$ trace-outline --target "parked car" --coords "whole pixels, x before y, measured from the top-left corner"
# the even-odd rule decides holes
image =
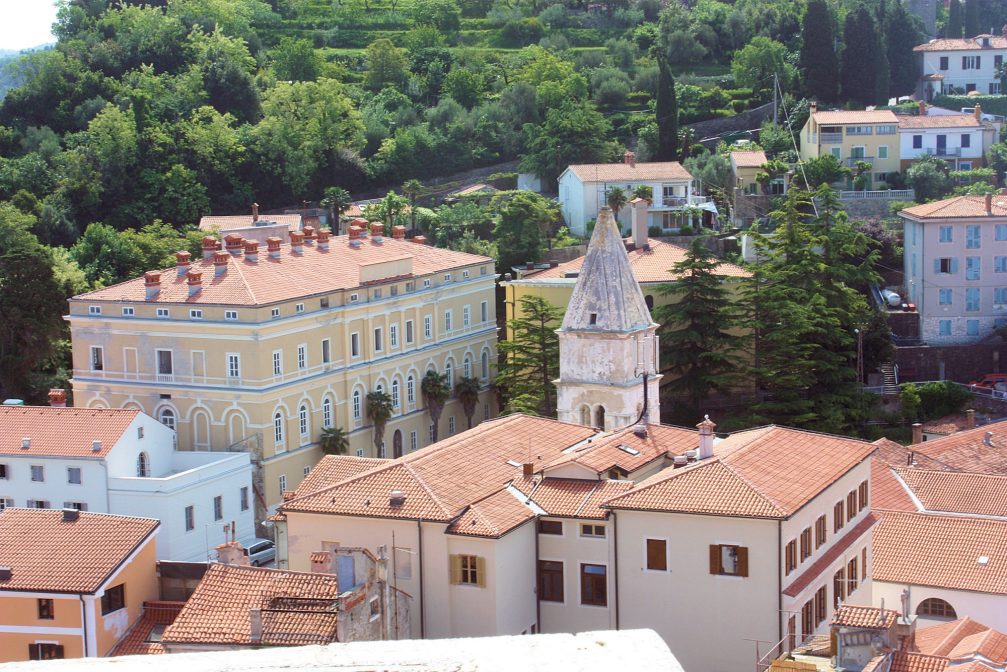
[[[988,389],[992,389],[998,383],[1007,383],[1007,373],[987,373],[977,380],[970,383],[970,387]]]
[[[274,561],[276,556],[275,545],[273,541],[257,538],[252,540],[247,544],[244,552],[249,560],[249,564],[253,566],[261,566]]]

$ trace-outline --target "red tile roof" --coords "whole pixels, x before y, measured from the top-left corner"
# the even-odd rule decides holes
[[[246,215],[216,216],[202,216],[199,223],[199,229],[207,232],[217,230],[224,232],[236,229],[250,228],[256,225],[251,214]],[[288,229],[294,231],[300,230],[303,218],[298,214],[282,214],[268,215],[259,215],[259,227],[268,222],[287,225]]]
[[[736,150],[730,152],[730,157],[735,165],[739,168],[759,168],[768,160],[764,151],[760,150]]]
[[[476,536],[498,538],[534,518],[536,513],[517,496],[505,488],[469,506],[447,529],[447,533],[465,536]]]
[[[124,639],[119,642],[110,654],[111,657],[133,655],[159,655],[165,652],[159,641],[150,641],[152,632],[160,626],[170,625],[175,619],[185,603],[173,601],[144,602],[142,618],[137,622]]]
[[[515,481],[514,486],[526,496],[529,501],[543,510],[547,516],[602,520],[608,517],[609,510],[601,507],[604,502],[631,489],[634,484],[630,481],[608,480],[586,480],[547,477],[543,479],[537,476],[533,478],[522,478]]]
[[[1007,475],[1007,423],[1001,422],[963,431],[944,437],[932,439],[912,447],[916,454],[917,462],[921,467]],[[933,462],[922,462],[921,456],[926,458]],[[935,463],[941,466],[934,467]]]
[[[989,631],[988,627],[968,617],[967,617],[916,630],[914,638],[915,646],[920,653],[937,656],[946,656],[965,638],[978,633]]]
[[[899,612],[892,610],[884,609],[882,618],[882,609],[876,607],[844,604],[836,611],[831,621],[831,625],[861,628],[869,628],[888,629],[894,625],[899,616]]]
[[[375,244],[370,238],[364,239],[358,250],[348,247],[348,235],[330,238],[330,248],[327,252],[306,244],[301,255],[293,254],[289,245],[281,245],[279,259],[271,259],[265,249],[259,249],[257,262],[228,255],[226,273],[216,277],[213,260],[196,259],[191,265],[192,271],[202,272],[202,290],[194,296],[189,296],[188,282],[185,276],[180,277],[174,267],[161,271],[160,292],[154,300],[146,301],[145,279],[140,277],[78,296],[73,300],[88,301],[132,301],[140,303],[173,303],[257,306],[360,287],[361,266],[412,258],[412,278],[477,264],[490,264],[494,261],[489,258],[386,237],[381,244]]]
[[[631,182],[673,180],[692,180],[692,175],[678,162],[648,162],[635,164],[621,163],[599,164],[581,164],[569,165],[568,169],[583,182]]]
[[[795,597],[822,575],[836,560],[876,525],[877,519],[873,513],[869,513],[863,520],[853,527],[824,554],[799,576],[783,591],[784,595]]]
[[[880,523],[874,533],[874,580],[902,584],[922,585],[978,592],[1007,593],[1007,521],[946,515],[883,511]]]
[[[901,467],[894,470],[928,511],[1007,517],[1007,475],[981,474],[961,472],[926,470],[909,467]]]
[[[979,50],[985,49],[974,40],[976,38],[943,38],[931,40],[927,43],[915,46],[913,52],[948,51]],[[985,48],[1003,49],[1007,48],[1007,38],[1000,36],[992,36],[990,42],[990,47]]]
[[[889,672],[944,672],[948,665],[947,659],[940,657],[927,656],[922,654],[903,651],[897,651],[892,654],[892,662]]]
[[[676,263],[684,260],[686,253],[685,248],[659,240],[650,239],[650,250],[636,249],[627,251],[630,267],[637,281],[641,283],[667,283],[680,278],[670,270]],[[538,281],[543,280],[565,281],[572,286],[576,282],[576,278],[566,278],[567,273],[579,272],[583,264],[585,255],[551,268],[526,274],[520,280],[514,281],[519,283],[524,280]],[[722,276],[742,278],[751,276],[749,272],[734,264],[722,261],[717,267],[717,274]]]
[[[876,457],[872,460],[870,494],[870,500],[873,507],[879,509],[905,511],[913,512],[919,510],[912,498],[889,465]]]
[[[0,455],[104,458],[141,411],[133,409],[92,409],[69,407],[62,408],[43,406],[0,406]],[[22,450],[22,441],[25,437],[30,439],[30,447]],[[101,441],[101,449],[94,452],[92,443],[96,440]]]
[[[618,469],[625,473],[630,473],[657,460],[683,454],[698,447],[698,435],[696,430],[662,425],[648,425],[647,437],[639,437],[634,432],[633,427],[629,427],[591,439],[542,467],[547,475],[551,469],[571,463],[576,463],[598,474],[605,474],[612,469]]]
[[[337,612],[304,609],[289,611],[270,608],[276,598],[290,598],[334,603],[340,592],[335,574],[295,572],[263,568],[212,564],[174,621],[164,632],[161,640],[169,645],[173,644],[290,645],[324,644],[336,641],[336,626]],[[250,609],[262,609],[262,639],[258,642],[252,642]]]
[[[994,194],[991,208],[992,216],[986,214],[985,196],[959,196],[907,208],[899,213],[914,219],[933,220],[960,218],[989,218],[990,222],[1003,224],[1007,215],[1007,196],[1000,194]]]
[[[108,578],[123,565],[132,553],[153,537],[160,524],[157,520],[99,513],[79,512],[76,520],[65,520],[62,510],[8,508],[0,512],[0,564],[12,567],[11,579],[0,579],[0,590],[78,593],[88,594],[97,591]],[[148,570],[152,575],[156,568],[151,565]]]
[[[308,475],[299,485],[294,496],[301,496],[315,492],[380,466],[388,464],[389,460],[377,458],[369,458],[341,455],[327,455],[312,468]]]
[[[991,629],[982,632],[973,634],[961,639],[947,655],[952,661],[969,660],[981,657],[993,662],[1000,666],[1007,665],[1007,635]]]
[[[949,115],[906,115],[897,117],[900,129],[954,128],[981,128],[981,123],[971,114],[953,114]]]
[[[897,124],[898,119],[892,111],[888,110],[838,110],[836,111],[822,111],[814,113],[813,117],[817,124],[822,125],[865,124]]]

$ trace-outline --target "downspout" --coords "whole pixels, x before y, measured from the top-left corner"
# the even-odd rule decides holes
[[[82,640],[82,649],[84,658],[88,658],[87,633],[86,604],[81,593],[78,596],[80,601],[81,607]]]
[[[418,541],[419,571],[419,588],[420,610],[420,638],[425,639],[425,604],[423,582],[424,571],[423,570],[423,558],[422,523],[422,519],[417,519]]]
[[[782,580],[782,576],[779,568],[782,566],[782,521],[778,519],[778,535],[777,552],[778,558],[776,567],[778,583],[778,636],[777,641],[781,643],[781,650],[784,637],[783,631],[784,629],[783,623],[784,615],[783,609]]]
[[[927,266],[925,252],[926,231],[921,222],[914,222],[914,227],[918,226],[921,240],[921,247],[920,256],[921,260],[920,289],[920,300],[917,307],[918,323],[918,337],[921,342],[923,341],[924,329],[922,312],[926,311],[925,296],[925,289],[926,285],[925,276]]]
[[[537,631],[540,635],[542,633],[540,588],[537,578],[539,574],[540,556],[540,543],[538,529],[538,520],[536,517],[534,534],[535,542],[535,572],[536,580],[535,584],[536,606],[536,621]]]
[[[613,586],[615,594],[615,630],[619,630],[620,626],[619,598],[618,579],[618,539],[617,532],[616,511],[612,509],[613,548],[613,564],[614,582]]]

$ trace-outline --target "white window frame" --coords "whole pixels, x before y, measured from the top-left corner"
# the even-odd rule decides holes
[[[453,314],[451,309],[444,311],[444,330],[446,334],[452,333],[453,329]]]
[[[78,466],[67,466],[67,483],[70,485],[82,485],[83,475],[82,468]],[[75,472],[77,479],[75,482],[72,477]]]
[[[168,308],[164,308],[158,307],[156,310],[156,317],[161,319],[165,319],[170,318],[170,311]]]
[[[225,320],[234,321],[238,319],[238,312],[234,310],[225,310],[224,316]]]
[[[280,309],[279,307],[275,307],[271,309],[271,319],[276,319],[280,317]]]
[[[323,400],[322,406],[323,422],[323,428],[332,428],[332,417],[333,405],[330,397],[326,396]]]
[[[424,338],[428,340],[433,338],[432,333],[432,316],[427,314],[424,318]]]
[[[287,478],[286,474],[281,474],[278,480],[280,488],[281,496],[282,493],[287,491]]]
[[[227,378],[233,380],[240,379],[240,353],[226,353],[227,374]]]
[[[350,335],[350,354],[351,358],[358,358],[361,356],[360,349],[360,336],[359,332],[352,332]]]
[[[488,301],[482,301],[480,305],[481,315],[481,322],[484,323],[488,322]]]
[[[282,350],[274,350],[272,353],[272,370],[274,376],[281,376],[283,373],[283,354]]]
[[[405,341],[407,345],[414,343],[414,338],[415,334],[414,329],[414,324],[413,320],[405,320]]]
[[[305,309],[304,304],[305,303],[298,303],[296,304],[295,305],[295,313],[303,313]]]
[[[407,403],[411,405],[415,403],[415,377],[410,372],[406,379],[406,391]]]
[[[306,370],[307,366],[307,344],[299,344],[297,347],[297,365],[299,370]]]
[[[351,396],[352,412],[352,416],[355,421],[360,421],[362,418],[362,395],[359,389],[355,389]]]
[[[135,311],[134,307],[128,306],[124,306],[126,307],[122,307],[122,316],[127,317],[131,317],[135,316]]]
[[[410,433],[410,452],[417,450],[418,446],[418,436],[416,431],[412,430]]]
[[[310,433],[310,420],[308,408],[305,404],[300,404],[298,411],[298,423],[300,436],[303,438],[308,437]]]
[[[190,319],[197,320],[203,320],[203,309],[189,309],[189,315]]]
[[[278,448],[285,445],[285,419],[282,411],[276,410],[273,415],[274,442],[274,446]]]
[[[89,315],[102,315],[102,310],[101,306],[97,306],[91,305],[88,310]]]
[[[470,305],[463,305],[463,315],[462,324],[463,328],[468,328],[471,323],[471,309]]]
[[[391,385],[391,394],[392,404],[395,409],[399,409],[401,404],[401,385],[398,378],[393,378]]]
[[[155,349],[155,371],[157,376],[174,376],[174,358],[172,349]],[[170,356],[171,371],[166,373],[160,371],[160,364],[161,360],[160,353],[167,352]]]
[[[30,465],[30,478],[31,482],[36,482],[45,483],[45,465]],[[36,473],[40,476],[36,479]]]
[[[322,362],[324,364],[331,363],[331,339],[327,338],[321,340],[321,344]]]
[[[89,370],[94,371],[104,371],[104,355],[102,346],[90,346],[89,354]],[[95,356],[96,352],[99,356]],[[101,366],[96,366],[97,363]]]
[[[398,324],[393,323],[389,325],[389,348],[398,348]]]
[[[373,327],[373,347],[376,354],[384,351],[383,327]]]

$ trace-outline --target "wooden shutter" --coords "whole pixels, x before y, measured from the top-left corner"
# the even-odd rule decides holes
[[[646,565],[648,570],[667,570],[667,562],[666,541],[659,539],[646,539]]]
[[[721,574],[721,549],[720,545],[709,545],[709,570],[711,574],[717,575]]]
[[[747,577],[749,574],[748,549],[747,547],[739,546],[737,548],[737,575],[743,577]]]
[[[486,587],[486,562],[484,557],[476,557],[476,571],[477,585],[480,587]]]
[[[29,644],[29,660],[40,660],[40,644]]]
[[[461,583],[461,555],[449,555],[449,563],[450,583],[456,585]]]

